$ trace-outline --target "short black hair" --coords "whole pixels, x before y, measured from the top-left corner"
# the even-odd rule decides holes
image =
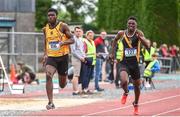
[[[79,26],[76,26],[74,29],[74,31],[77,29],[83,29]]]
[[[137,18],[135,16],[131,16],[128,18],[128,22],[130,20],[135,20],[137,23]]]
[[[57,15],[58,15],[58,11],[57,10],[53,8],[49,8],[48,11],[49,12],[55,12],[56,14]]]

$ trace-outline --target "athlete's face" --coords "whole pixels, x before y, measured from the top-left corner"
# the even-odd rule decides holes
[[[56,21],[56,19],[57,17],[55,12],[48,12],[48,22],[51,23],[55,23]]]
[[[137,22],[134,20],[130,19],[129,21],[128,19],[127,26],[128,30],[131,31],[135,31],[135,30],[137,27]]]

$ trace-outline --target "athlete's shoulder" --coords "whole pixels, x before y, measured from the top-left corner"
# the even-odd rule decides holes
[[[44,33],[46,32],[47,26],[44,26],[41,31]]]
[[[125,31],[126,30],[119,30],[118,32],[118,36],[119,34],[120,36],[124,35]]]
[[[136,34],[144,35],[144,34],[141,30],[137,29]]]
[[[67,23],[60,21],[59,20],[59,25],[62,27],[67,27],[69,25]]]
[[[66,31],[70,31],[70,30],[67,23],[62,22],[58,23],[60,24],[60,28],[61,32],[65,33]]]
[[[119,30],[115,38],[118,39],[122,38],[124,35],[125,31],[124,30],[120,30],[120,32]]]
[[[48,23],[42,28],[42,32],[44,30],[49,26]]]

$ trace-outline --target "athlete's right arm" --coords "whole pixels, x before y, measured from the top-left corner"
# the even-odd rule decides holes
[[[118,32],[113,41],[112,45],[112,49],[111,58],[114,59],[115,52],[115,48],[119,39],[121,39],[124,33],[125,32],[121,30],[121,31]]]

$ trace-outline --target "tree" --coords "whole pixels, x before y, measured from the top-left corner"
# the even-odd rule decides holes
[[[178,5],[176,0],[171,0],[164,2],[164,0],[146,0],[146,5],[145,3],[146,8],[145,13],[146,14],[145,16],[144,31],[147,37],[154,41],[156,41],[161,44],[163,43],[172,44],[180,44],[180,42],[178,39]]]
[[[161,44],[163,41],[163,43],[172,44],[180,44],[179,36],[178,31],[179,27],[178,22],[178,8],[179,2],[180,0],[166,0],[168,1],[160,0],[99,0],[98,7],[97,20],[98,24],[98,28],[107,30],[107,31],[111,32],[118,31],[118,29],[122,29],[126,28],[126,24],[128,16],[136,16],[138,20],[138,28],[142,30],[145,34],[145,36],[153,41],[156,41]]]
[[[69,15],[70,13],[70,22],[85,22],[85,17],[90,16],[88,17],[94,18],[95,14],[96,7],[95,3],[96,5],[96,0],[58,0],[53,4],[56,4],[59,10],[63,10],[61,8],[62,5],[65,9],[67,13],[68,12]]]
[[[36,13],[35,11],[36,15],[35,13],[36,20],[35,24],[36,28],[36,31],[40,31],[46,23],[47,21],[47,13],[46,15],[47,10],[51,7],[52,3],[52,1],[50,0],[36,0]]]

